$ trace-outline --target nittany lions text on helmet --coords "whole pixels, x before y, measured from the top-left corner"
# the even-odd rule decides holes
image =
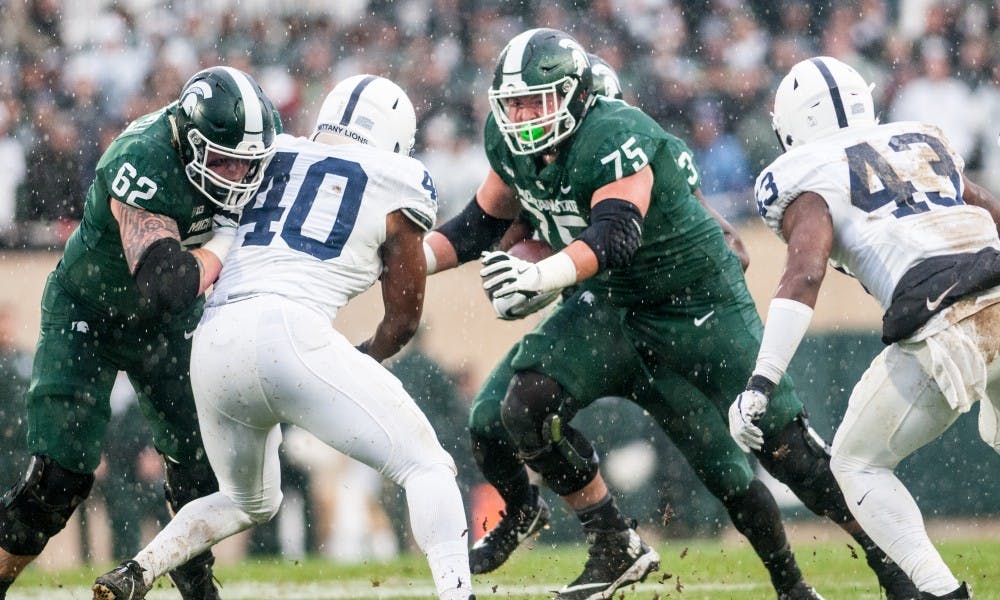
[[[511,150],[516,155],[530,155],[555,146],[576,131],[593,101],[591,67],[585,51],[577,41],[565,33],[551,29],[532,29],[513,38],[501,52],[488,95],[493,115]],[[510,119],[508,112],[512,100],[539,95],[543,98],[544,114],[531,120],[515,122]]]
[[[798,62],[782,80],[776,92],[773,114],[773,127],[784,150],[806,143],[850,126],[877,125],[871,87],[854,68],[836,59],[829,57],[818,57]]]
[[[416,129],[416,118],[414,108],[406,93],[395,83],[385,78],[366,74],[349,77],[338,84],[327,96],[319,112],[315,129],[315,133],[328,132],[354,139],[358,142],[392,152],[408,155],[412,152]]]
[[[181,155],[186,164],[185,171],[190,182],[215,204],[227,210],[238,209],[250,201],[261,183],[267,163],[273,154],[277,114],[272,104],[255,81],[246,73],[230,67],[213,67],[197,73],[185,84],[178,103],[172,110],[178,130]],[[231,181],[213,172],[209,166],[210,159],[220,157],[247,161],[249,169],[240,181]]]
[[[591,67],[593,83],[592,86],[592,93],[596,96],[600,96],[619,100],[623,99],[622,86],[618,75],[611,65],[595,54],[590,53],[588,56]]]

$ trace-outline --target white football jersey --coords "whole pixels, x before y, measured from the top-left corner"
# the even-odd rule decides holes
[[[256,198],[243,209],[237,237],[208,303],[212,307],[260,294],[277,294],[321,309],[334,318],[340,308],[355,296],[371,287],[380,275],[383,267],[378,249],[386,239],[386,215],[399,209],[425,231],[432,228],[436,220],[437,196],[431,179],[420,160],[358,144],[328,145],[283,134],[276,137],[276,150]]]
[[[769,227],[780,236],[785,208],[800,194],[811,191],[823,197],[829,207],[834,233],[830,264],[857,278],[884,308],[888,307],[896,284],[909,268],[928,257],[976,251],[988,246],[1000,248],[997,229],[988,212],[962,202],[964,161],[953,149],[937,127],[917,122],[901,122],[865,127],[854,127],[788,151],[763,170],[756,182],[755,195],[760,214]]]

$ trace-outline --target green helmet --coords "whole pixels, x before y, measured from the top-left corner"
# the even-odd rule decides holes
[[[264,171],[274,151],[274,140],[279,120],[272,104],[256,82],[246,73],[230,67],[214,67],[197,72],[184,86],[180,98],[171,111],[176,120],[181,156],[185,164],[185,171],[190,182],[215,204],[227,210],[238,210],[253,198],[263,178]],[[209,159],[218,156],[249,162],[249,170],[240,181],[232,181],[214,172],[209,166]]]
[[[611,65],[595,54],[592,53],[587,55],[591,65],[593,84],[592,91],[594,95],[619,100],[623,99],[622,86],[618,75]]]
[[[568,34],[552,29],[531,29],[513,38],[501,52],[488,96],[492,113],[512,152],[517,155],[530,155],[555,146],[576,131],[593,101],[591,68],[586,53],[580,44]],[[509,110],[521,100],[531,97],[536,100],[541,96],[541,117],[515,122],[510,117]]]

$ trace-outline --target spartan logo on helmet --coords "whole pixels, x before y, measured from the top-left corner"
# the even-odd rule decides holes
[[[593,82],[592,92],[596,96],[601,96],[612,99],[623,99],[622,85],[617,73],[610,64],[605,61],[597,55],[592,53],[587,55],[591,66]]]
[[[228,210],[237,210],[249,202],[259,187],[267,164],[273,154],[277,120],[275,108],[255,81],[244,72],[228,67],[213,67],[196,73],[184,86],[175,110],[171,111],[176,121],[182,159],[185,163],[185,172],[191,184],[216,205]],[[237,181],[227,179],[210,168],[210,161],[221,159],[239,160],[246,163],[246,173]]]
[[[190,117],[194,111],[200,99],[212,98],[212,89],[210,85],[204,81],[196,81],[185,90],[181,102],[181,107],[184,111],[186,115]]]
[[[531,155],[553,147],[575,132],[593,101],[591,67],[585,51],[577,41],[561,31],[550,29],[533,29],[522,33],[511,40],[501,53],[488,96],[493,116],[511,151],[517,155]],[[541,101],[541,115],[527,119],[512,120],[511,109],[527,99]]]

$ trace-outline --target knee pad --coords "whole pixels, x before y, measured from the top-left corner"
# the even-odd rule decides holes
[[[472,430],[470,434],[472,453],[476,463],[486,480],[495,486],[499,483],[517,476],[523,469],[523,463],[518,455],[518,451],[508,439],[499,439],[482,435]]]
[[[552,490],[563,496],[581,489],[597,476],[598,460],[596,452],[588,440],[578,431],[568,425],[568,421],[574,416],[576,411],[571,399],[563,391],[560,385],[549,377],[533,372],[518,372],[513,379],[501,407],[501,418],[516,447],[521,460],[541,475]]]
[[[0,546],[11,554],[21,556],[32,556],[40,553],[50,538],[63,529],[75,509],[89,494],[94,481],[94,475],[90,473],[83,474],[66,470],[47,456],[35,455],[31,459],[28,469],[19,481],[4,497],[0,506]]]
[[[183,464],[179,463],[163,454],[165,469],[164,494],[171,513],[176,513],[179,509],[192,500],[215,493],[219,490],[218,482],[207,460],[191,461]]]
[[[803,411],[777,434],[765,440],[762,448],[754,453],[763,467],[775,478],[789,487],[808,509],[818,515],[827,517],[838,523],[844,523],[853,520],[840,488],[832,472],[828,446],[819,434],[809,426],[807,415]]]

